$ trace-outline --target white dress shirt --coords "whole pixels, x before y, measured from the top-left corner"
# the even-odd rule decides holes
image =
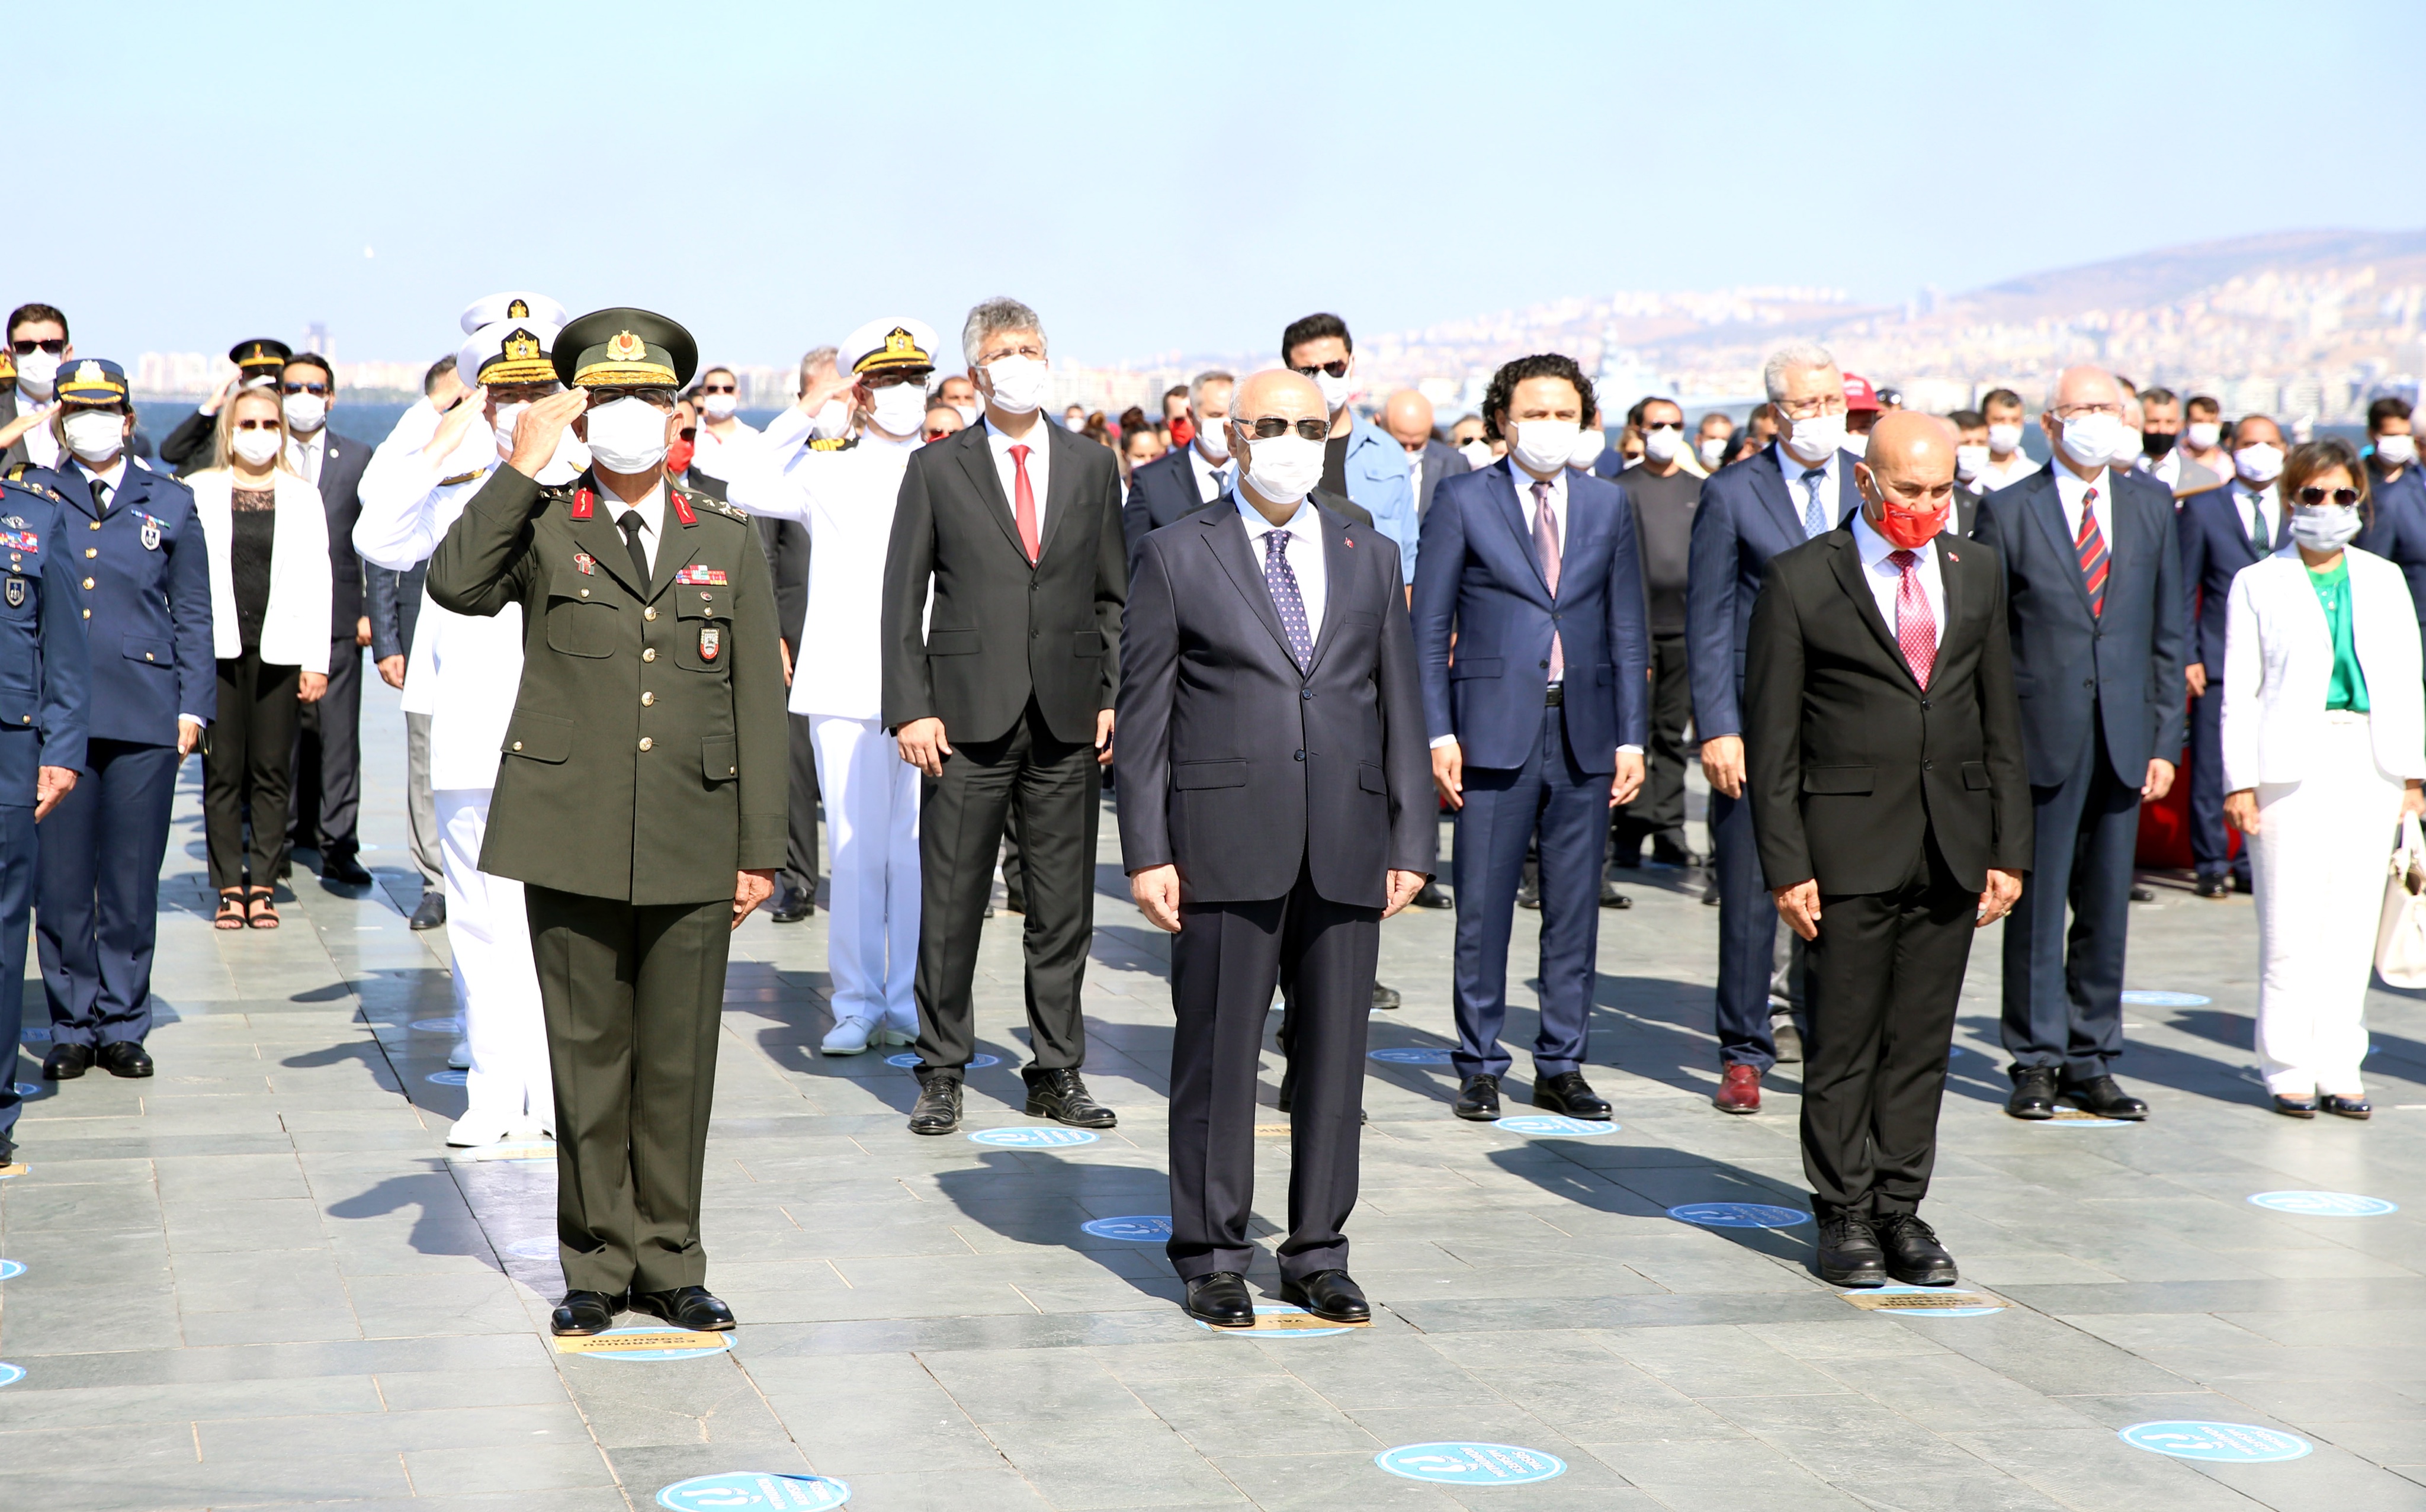
[[[1900,641],[1901,633],[1897,617],[1897,603],[1903,570],[1888,558],[1900,549],[1872,527],[1865,515],[1857,512],[1853,518],[1853,536],[1864,568],[1865,580],[1889,633]],[[1933,644],[1942,645],[1947,611],[1935,538],[1916,551],[1919,560],[1915,568],[1932,616]]]
[[[2032,460],[2018,448],[2001,464],[1992,456],[1988,463],[1982,470],[1974,485],[1978,491],[1984,493],[2007,487],[2039,471],[2042,464]]]
[[[33,466],[55,471],[69,455],[53,433],[49,419],[24,431],[21,440],[26,448],[28,459]],[[39,398],[25,393],[21,384],[16,397],[17,412],[21,415],[57,404],[56,387],[51,394]]]
[[[130,456],[122,449],[105,469],[97,471],[77,458],[73,464],[87,479],[88,491],[94,493],[105,516],[115,504],[117,494],[123,481]],[[91,487],[96,481],[106,488],[106,496]]]
[[[1237,465],[1235,458],[1225,458],[1218,464],[1207,458],[1200,448],[1191,443],[1188,451],[1200,502],[1210,504],[1222,497],[1238,475]],[[1214,475],[1217,468],[1227,475],[1218,481]]]
[[[1025,461],[1032,493],[1040,553],[1043,537],[1049,475],[1050,431],[1043,427],[1051,423],[1041,420],[1025,438],[1015,438],[996,427],[989,414],[984,422],[1003,493],[1016,519],[1018,501],[1017,483],[1018,468],[1010,449],[1016,444],[1031,448]]]
[[[1423,473],[1427,458],[1424,449],[1406,454],[1411,494],[1420,504],[1423,497]]]
[[[2078,542],[2080,532],[2083,504],[2093,487],[2096,494],[2094,508],[2099,532],[2111,553],[2113,538],[2112,515],[2114,483],[2108,470],[2102,469],[2089,480],[2082,479],[2066,467],[2056,465],[2050,470],[2056,482],[2069,541]]]
[[[1318,512],[1308,498],[1301,500],[1297,510],[1284,525],[1275,526],[1235,488],[1232,496],[1247,530],[1250,545],[1258,572],[1264,571],[1268,550],[1264,538],[1284,533],[1292,538],[1284,552],[1298,584],[1311,636],[1318,645],[1326,601],[1327,574]]]
[[[1789,451],[1781,441],[1771,444],[1796,516],[1807,523],[1810,491],[1802,475],[1813,467]],[[1845,466],[1846,453],[1842,447],[1832,450],[1825,461],[1818,465],[1825,476],[1818,483],[1826,529],[1835,529],[1841,511],[1842,470]]]
[[[316,487],[319,480],[324,458],[327,429],[325,424],[307,437],[297,437],[290,434],[287,444],[286,459],[290,468]]]
[[[1562,562],[1568,541],[1566,469],[1561,467],[1546,481],[1549,490],[1544,506],[1551,510]],[[1533,485],[1537,482],[1510,458],[1506,463],[1528,533],[1528,541],[1539,537],[1538,510],[1534,506]]]
[[[2229,484],[2236,512],[2244,535],[2254,540],[2258,512],[2262,509],[2266,523],[2266,542],[2269,550],[2279,549],[2284,541],[2283,513],[2276,484],[2270,483],[2261,491],[2253,491],[2247,483],[2236,475]]]
[[[640,515],[641,526],[639,537],[650,571],[654,576],[655,559],[662,536],[662,522],[665,507],[665,487],[661,478],[639,502],[626,502],[609,489],[602,486],[597,496],[599,508],[621,535],[623,515],[636,509]]]
[[[726,436],[719,437],[704,420],[695,429],[693,467],[714,477],[730,480],[749,466],[763,444],[762,432],[736,419]]]
[[[2177,488],[2183,458],[2177,444],[2157,458],[2141,458],[2137,469],[2164,485],[2170,493]]]

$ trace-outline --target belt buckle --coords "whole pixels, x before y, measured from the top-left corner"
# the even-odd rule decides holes
[[[1563,707],[1563,683],[1549,683],[1545,689],[1545,707]]]

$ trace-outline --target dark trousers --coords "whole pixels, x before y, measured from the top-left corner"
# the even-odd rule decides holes
[[[2004,925],[2002,1040],[2014,1068],[2059,1068],[2067,1081],[2104,1075],[2122,1053],[2121,999],[2140,797],[2137,784],[2126,785],[2113,775],[2100,723],[2094,717],[2072,776],[2053,786],[2034,786],[2034,861],[2028,887]]]
[[[2196,872],[2203,876],[2237,875],[2244,883],[2250,879],[2251,860],[2245,845],[2239,858],[2231,858],[2224,811],[2224,787],[2221,731],[2223,698],[2220,665],[2209,691],[2192,701],[2190,811],[2191,852]]]
[[[0,1165],[8,1164],[22,1102],[16,1090],[18,1050],[23,1031],[23,980],[37,865],[37,828],[31,803],[0,805]],[[21,733],[12,731],[0,737],[36,741],[37,735],[30,731]]]
[[[1290,993],[1293,1090],[1287,1237],[1277,1251],[1283,1276],[1297,1279],[1347,1264],[1348,1243],[1341,1232],[1357,1197],[1364,1063],[1378,952],[1380,910],[1324,900],[1303,869],[1290,894],[1274,900],[1184,905],[1173,954],[1172,991],[1174,1009],[1169,1150],[1173,1232],[1166,1252],[1182,1279],[1250,1269],[1259,1058],[1267,1016],[1276,985]]]
[[[211,886],[221,891],[245,885],[248,870],[251,885],[261,889],[272,885],[285,844],[284,824],[290,814],[289,795],[300,707],[297,695],[299,668],[262,663],[256,650],[247,649],[237,657],[218,660],[218,715],[210,729],[203,764],[205,829]],[[245,830],[248,807],[252,820],[249,845]]]
[[[94,1045],[143,1040],[152,1024],[151,977],[156,933],[160,869],[165,853],[180,759],[174,747],[92,738],[75,787],[40,825],[41,850],[37,886],[37,942],[55,1042]]]
[[[914,989],[919,1013],[920,1074],[959,1078],[975,1050],[973,987],[977,951],[1006,816],[1016,809],[1024,850],[1027,911],[1024,922],[1026,1009],[1031,1035],[1032,1069],[1077,1069],[1086,1057],[1080,993],[1092,933],[1100,777],[1092,746],[1056,739],[1033,700],[1009,732],[988,742],[956,743],[940,777],[921,783],[921,932]]]
[[[705,1257],[700,1235],[701,1197],[732,915],[730,899],[647,907],[525,884],[525,903],[546,1027],[557,1128],[559,1254],[568,1288],[614,1293],[704,1285]]]
[[[788,837],[786,858],[780,878],[779,900],[787,897],[802,901],[815,901],[818,873],[818,786],[808,716],[788,715],[789,745]]]
[[[1645,841],[1661,841],[1685,850],[1687,734],[1692,712],[1685,636],[1681,634],[1655,635],[1651,642],[1651,721],[1644,785],[1635,800],[1616,811],[1611,823],[1614,860],[1632,865]]]
[[[1771,988],[1774,972],[1778,918],[1760,865],[1751,804],[1714,791],[1708,796],[1710,827],[1721,900],[1721,943],[1717,977],[1715,1024],[1722,1067],[1744,1063],[1765,1072],[1776,1063],[1771,1027]]]
[[[316,847],[325,860],[357,855],[361,782],[359,730],[365,652],[350,633],[332,640],[328,687],[321,700],[301,706],[290,768],[293,773],[288,844]]]
[[[1540,733],[1525,765],[1514,769],[1465,767],[1463,809],[1455,813],[1456,844],[1452,867],[1456,911],[1452,1007],[1460,1041],[1452,1061],[1460,1076],[1506,1074],[1512,1059],[1498,1042],[1507,1011],[1506,980],[1517,890],[1529,843],[1538,835],[1540,902],[1540,1021],[1532,1051],[1537,1076],[1575,1071],[1586,1057],[1596,958],[1599,893],[1609,816],[1610,776],[1582,771],[1567,745],[1562,708],[1544,709]]]
[[[1823,1221],[1841,1214],[1874,1216],[1914,1212],[1928,1191],[1954,1021],[1975,923],[1978,895],[1953,879],[1929,833],[1905,884],[1894,891],[1876,894],[1823,895],[1818,936],[1807,947],[1810,1007],[1804,1052],[1801,1134],[1805,1172],[1814,1193],[1814,1214]]]

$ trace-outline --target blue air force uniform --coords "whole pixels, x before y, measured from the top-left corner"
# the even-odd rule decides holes
[[[183,483],[119,457],[99,471],[124,463],[113,486],[64,453],[56,471],[29,470],[25,478],[53,491],[59,500],[58,549],[90,656],[90,710],[85,758],[77,785],[42,825],[37,941],[53,1027],[55,1063],[75,1046],[89,1054],[121,1044],[140,1045],[152,1022],[151,985],[159,880],[180,759],[176,747],[180,715],[207,722],[215,716],[217,689],[206,547],[191,492]],[[64,404],[124,405],[125,378],[116,364],[81,359],[60,373],[58,394]]]
[[[45,765],[81,770],[86,763],[89,689],[87,642],[78,610],[76,576],[64,541],[62,505],[40,486],[0,481],[0,552],[6,576],[0,578],[0,1043],[8,1052],[0,1079],[0,1165],[8,1162],[20,1108],[15,1071],[22,1023],[22,994],[27,930],[36,874],[38,769]]]

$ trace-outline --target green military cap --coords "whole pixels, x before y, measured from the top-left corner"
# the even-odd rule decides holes
[[[228,356],[248,381],[266,377],[275,378],[291,359],[293,350],[285,344],[269,338],[255,338],[238,343],[229,350]]]
[[[635,308],[618,307],[585,314],[566,325],[554,341],[551,355],[557,376],[567,387],[683,387],[691,379],[698,361],[695,340],[683,326],[665,316]]]

